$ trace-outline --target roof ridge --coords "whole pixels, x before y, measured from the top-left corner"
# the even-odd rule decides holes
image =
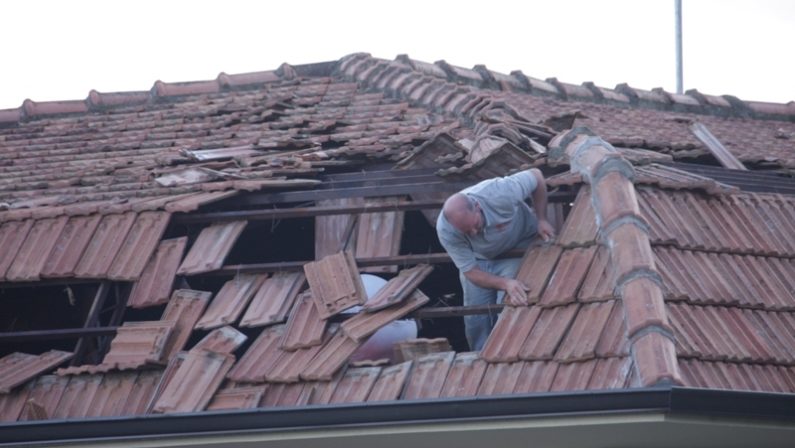
[[[238,89],[242,90],[267,83],[294,79],[301,76],[328,76],[338,61],[330,61],[296,66],[285,63],[275,70],[229,74],[222,72],[214,79],[178,82],[165,82],[157,79],[151,88],[145,91],[128,91],[102,92],[92,89],[85,99],[59,100],[38,102],[27,98],[18,108],[0,109],[0,126],[37,118],[106,110],[113,107],[142,105],[160,100],[190,95],[213,93]]]
[[[405,87],[412,98],[452,112],[459,112],[448,107],[437,92],[425,91],[395,75],[395,66],[401,66],[418,74],[437,79],[459,88],[467,86],[482,89],[522,93],[544,97],[552,97],[566,101],[583,101],[621,107],[635,107],[677,112],[685,112],[716,116],[774,120],[795,121],[795,100],[784,103],[745,101],[731,95],[719,95],[704,94],[693,88],[682,94],[668,92],[661,88],[646,90],[631,87],[626,83],[619,84],[613,89],[597,86],[592,82],[585,82],[579,85],[560,82],[557,78],[538,79],[526,75],[519,70],[513,71],[508,75],[490,70],[484,65],[477,65],[471,69],[454,66],[442,60],[431,63],[415,60],[404,54],[398,55],[394,61],[376,58],[367,53],[355,53],[342,58],[338,67],[340,72],[378,89],[397,90]],[[466,115],[467,109],[456,103],[461,108],[460,112]]]
[[[663,298],[662,278],[657,268],[649,237],[649,225],[641,214],[633,182],[635,174],[633,166],[613,147],[586,127],[578,127],[557,135],[549,144],[549,157],[553,159],[568,158],[572,172],[578,172],[591,187],[592,201],[599,237],[608,249],[611,265],[615,266],[615,293],[623,303],[624,315],[633,363],[643,386],[650,386],[682,382],[672,330]]]

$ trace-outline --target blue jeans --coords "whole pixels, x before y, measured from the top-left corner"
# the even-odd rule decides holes
[[[486,314],[464,316],[466,338],[472,351],[477,351],[481,350],[497,320],[498,312],[490,312]],[[464,306],[482,305],[502,303],[505,292],[478,286],[468,280],[464,274],[460,272],[460,279],[463,291]],[[477,267],[483,271],[498,276],[514,279],[521,264],[521,258],[486,260],[477,260]]]

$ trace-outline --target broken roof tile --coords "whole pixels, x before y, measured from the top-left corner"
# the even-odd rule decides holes
[[[225,326],[212,331],[195,345],[191,350],[203,350],[225,354],[232,354],[247,340],[247,336],[230,326]]]
[[[135,220],[136,214],[132,212],[122,214],[111,214],[103,216],[92,237],[85,249],[78,264],[75,269],[75,276],[81,278],[105,278],[111,265]]]
[[[293,306],[300,290],[306,282],[305,274],[298,272],[278,272],[266,279],[257,291],[240,322],[240,327],[255,327],[269,325],[284,322]]]
[[[540,302],[541,306],[548,306],[564,304],[575,301],[577,293],[587,273],[598,246],[585,247],[587,248],[573,248],[564,251],[551,276]]]
[[[398,400],[402,394],[406,381],[413,365],[413,361],[407,361],[399,364],[384,368],[381,370],[380,374],[367,398],[367,402],[388,401]]]
[[[174,327],[171,336],[163,349],[162,355],[162,359],[166,361],[170,359],[183,349],[191,334],[196,323],[204,311],[211,295],[209,292],[182,289],[174,291],[161,317],[161,321],[174,321]]]
[[[595,357],[596,347],[604,332],[604,328],[614,306],[615,301],[608,301],[585,304],[581,306],[580,310],[562,342],[554,359],[565,362],[586,360]]]
[[[170,220],[170,213],[149,211],[140,213],[128,233],[107,273],[109,279],[127,281],[137,280],[141,275],[142,271],[156,249]]]
[[[489,363],[478,390],[477,395],[500,395],[513,393],[515,387],[524,369],[525,362],[519,361],[520,362],[502,363]]]
[[[421,264],[411,268],[402,270],[399,274],[391,279],[383,286],[378,291],[373,297],[369,298],[367,302],[362,308],[365,312],[373,312],[396,304],[402,301],[412,293],[419,285],[432,271],[433,267],[425,264]]]
[[[347,320],[341,324],[342,330],[346,335],[357,341],[362,341],[368,336],[376,332],[377,330],[391,322],[404,316],[425,304],[430,300],[426,295],[419,290],[415,289],[405,301],[380,310],[375,312],[360,312]]]
[[[102,217],[98,214],[88,216],[74,216],[70,217],[59,235],[41,271],[41,277],[69,277],[74,275],[77,265],[80,260],[85,249],[88,245]]]
[[[210,401],[234,362],[234,356],[200,350],[188,352],[182,363],[157,399],[153,411],[158,413],[179,412],[193,412],[203,410]]]
[[[325,381],[330,380],[335,372],[336,372],[346,364],[349,358],[361,344],[358,342],[348,337],[340,331],[329,340],[306,367],[301,374],[301,378],[308,380]]]
[[[566,333],[578,310],[580,305],[576,304],[551,308],[542,310],[531,332],[525,340],[519,355],[521,360],[540,360],[551,359],[554,355],[560,342]]]
[[[6,273],[6,279],[10,281],[33,281],[38,280],[41,272],[58,238],[68,219],[65,215],[58,218],[42,219],[37,220],[30,230],[24,242],[19,249],[13,262]]]
[[[505,307],[500,314],[498,320],[481,351],[481,357],[490,362],[510,362],[517,361],[523,343],[532,329],[541,311],[540,306],[530,307]]]
[[[379,376],[382,369],[381,367],[364,367],[360,368],[351,368],[347,369],[344,375],[338,382],[329,402],[333,404],[342,403],[357,403],[364,402],[370,394]]]
[[[253,387],[240,387],[226,388],[217,390],[215,394],[206,409],[211,410],[240,409],[250,409],[258,407],[266,390],[266,386],[257,386]]]
[[[344,251],[304,265],[304,270],[317,307],[322,319],[326,319],[351,307],[365,303],[367,297],[353,256],[350,252]]]
[[[276,361],[282,352],[279,348],[279,344],[284,332],[284,325],[275,325],[277,326],[266,327],[254,341],[229,372],[228,377],[234,381],[243,382],[259,382],[264,380],[266,375],[270,369],[274,367]]]
[[[321,319],[314,300],[313,300],[311,291],[306,291],[299,296],[287,322],[286,329],[280,345],[284,350],[292,351],[301,348],[313,347],[322,343],[324,334],[328,321]]]
[[[592,360],[569,363],[564,364],[560,364],[558,368],[550,390],[553,391],[564,391],[583,390],[587,388],[597,364],[597,360],[593,359]]]
[[[406,385],[403,397],[405,399],[423,399],[438,398],[441,393],[443,385],[449,370],[455,357],[455,352],[444,352],[426,355],[415,360],[411,375]]]
[[[29,219],[22,221],[11,221],[0,224],[0,247],[4,247],[1,255],[0,253],[0,274],[4,277],[6,272],[11,265],[34,223],[33,219]]]
[[[550,274],[558,261],[562,248],[556,245],[542,245],[529,248],[525,254],[517,274],[516,279],[524,283],[529,289],[526,303],[517,303],[510,297],[507,298],[507,304],[512,305],[524,305],[538,302],[550,277]]]
[[[415,338],[397,342],[393,347],[395,354],[395,358],[402,361],[406,361],[415,360],[419,358],[432,353],[447,352],[453,350],[447,338],[441,337],[439,338]]]
[[[364,213],[359,215],[355,254],[357,258],[365,258],[394,256],[399,254],[400,246],[403,230],[404,212],[400,211],[393,212]],[[397,266],[375,266],[362,268],[362,272],[396,272]],[[364,202],[366,206],[371,205],[376,206],[381,204],[390,203],[400,199],[386,197],[368,199]]]
[[[6,393],[10,392],[13,388],[26,382],[30,379],[56,367],[67,360],[71,359],[72,353],[56,350],[51,350],[39,355],[34,355],[17,352],[10,354],[0,358],[0,394]]]
[[[185,274],[190,275],[219,269],[243,230],[247,226],[247,221],[236,221],[208,226],[202,230],[177,271],[180,275]]]
[[[441,398],[475,396],[487,367],[487,363],[474,352],[465,352],[463,353],[457,353],[447,374],[440,396]]]
[[[181,237],[161,241],[157,249],[146,265],[139,279],[134,284],[128,300],[128,306],[135,308],[142,308],[167,303],[171,293],[175,276],[187,243],[187,237]]]
[[[225,283],[212,301],[202,317],[197,323],[195,328],[207,330],[235,323],[254,294],[267,276],[262,274],[240,274]]]

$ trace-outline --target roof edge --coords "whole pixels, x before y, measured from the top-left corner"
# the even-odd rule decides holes
[[[782,394],[666,387],[652,388],[497,396],[491,397],[404,401],[224,411],[103,418],[34,421],[0,424],[0,439],[5,443],[45,443],[155,437],[229,433],[255,430],[263,432],[292,429],[302,430],[351,426],[361,427],[374,424],[401,425],[421,422],[429,424],[491,419],[527,418],[544,418],[552,416],[580,416],[612,414],[633,414],[661,412],[670,415],[694,415],[730,418],[752,418],[758,421],[795,422],[795,394]]]

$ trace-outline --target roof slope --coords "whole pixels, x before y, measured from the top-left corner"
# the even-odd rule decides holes
[[[442,62],[429,64],[402,57],[388,62],[357,53],[335,62],[243,75],[219,75],[218,80],[175,84],[157,82],[151,92],[91,93],[86,101],[39,103],[27,101],[20,109],[0,111],[0,202],[1,275],[4,282],[133,281],[131,307],[153,310],[168,303],[161,316],[127,323],[100,365],[76,366],[31,378],[0,395],[1,421],[64,417],[109,416],[165,412],[623,388],[664,384],[795,393],[794,201],[791,196],[744,193],[704,177],[640,160],[647,157],[706,157],[709,153],[689,130],[690,123],[704,123],[735,156],[750,166],[763,162],[787,169],[795,167],[795,106],[745,102],[732,97],[642,91],[621,85],[614,90],[494,73],[480,66],[468,71]],[[356,258],[397,255],[405,216],[399,211],[368,213],[354,239],[355,220],[315,220],[317,254],[330,255],[302,274],[235,273],[214,293],[174,287],[176,278],[191,282],[221,268],[247,227],[246,219],[202,226],[197,236],[178,229],[173,219],[257,191],[285,192],[334,188],[317,184],[325,170],[354,172],[373,164],[398,165],[405,182],[427,183],[426,170],[452,182],[493,176],[526,166],[570,166],[572,171],[550,179],[550,185],[577,191],[572,206],[554,205],[561,229],[554,243],[533,245],[525,255],[519,277],[532,287],[527,303],[507,303],[483,352],[451,352],[447,343],[418,343],[405,351],[430,351],[391,365],[350,363],[352,354],[380,327],[407,315],[431,300],[417,288],[427,268],[402,269],[390,282],[385,301],[344,320],[338,311],[363,300],[355,259],[343,249],[358,250]],[[409,193],[415,202],[435,197],[429,188]],[[30,369],[37,375],[55,366],[38,363]]]

